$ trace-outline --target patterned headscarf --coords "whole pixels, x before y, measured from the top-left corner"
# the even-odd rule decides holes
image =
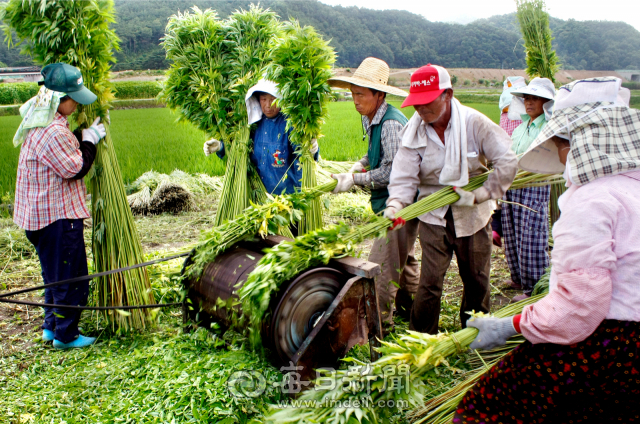
[[[14,137],[13,141],[14,147],[18,147],[25,141],[27,134],[30,129],[47,126],[52,123],[59,105],[61,98],[65,96],[65,93],[50,90],[42,86],[37,95],[29,100],[20,107],[20,114],[23,119]]]
[[[568,170],[573,184],[582,185],[601,177],[640,170],[640,110],[628,108],[628,93],[622,88],[620,79],[611,77],[577,80],[560,88],[556,102],[556,109],[545,127],[529,149],[519,161],[519,167],[532,172],[554,174]],[[567,158],[567,166],[560,163],[555,145],[550,139],[556,135],[569,140],[571,148]]]

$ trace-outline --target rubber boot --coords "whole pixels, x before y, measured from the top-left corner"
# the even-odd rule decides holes
[[[93,337],[86,337],[80,334],[74,341],[67,343],[63,343],[54,338],[53,347],[57,349],[82,348],[88,346],[92,344],[97,340]]]

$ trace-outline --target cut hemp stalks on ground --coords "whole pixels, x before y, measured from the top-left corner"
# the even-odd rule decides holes
[[[168,59],[172,62],[162,95],[168,106],[179,113],[180,119],[189,121],[212,137],[224,142],[227,162],[222,193],[215,222],[218,226],[242,213],[249,204],[251,191],[254,199],[264,199],[264,187],[252,178],[250,186],[248,176],[251,145],[245,99],[245,94],[261,77],[261,73],[268,60],[268,47],[279,31],[279,23],[274,12],[251,5],[250,10],[235,11],[227,20],[219,20],[215,11],[209,9],[202,11],[194,6],[191,11],[170,16],[162,42]]]
[[[335,53],[328,43],[309,26],[302,27],[295,21],[283,23],[282,35],[270,51],[270,61],[266,69],[266,78],[278,84],[281,98],[276,101],[283,114],[287,116],[287,129],[292,128],[290,139],[292,143],[298,146],[297,151],[299,155],[302,168],[302,188],[312,188],[317,185],[316,164],[311,149],[311,140],[319,136],[320,130],[328,111],[327,106],[331,99],[332,93],[327,81],[332,75],[331,69],[335,59]],[[322,228],[322,207],[319,199],[313,199],[299,227],[299,235]]]
[[[113,88],[110,82],[110,66],[114,61],[113,50],[118,48],[119,40],[109,26],[114,23],[114,5],[112,0],[91,0],[75,2],[59,0],[38,1],[30,0],[12,0],[0,6],[0,17],[5,23],[5,37],[11,41],[10,29],[14,30],[24,45],[22,52],[30,55],[41,66],[62,61],[80,69],[86,87],[98,96],[98,100],[90,105],[79,105],[76,113],[69,118],[80,128],[87,128],[97,116],[101,117],[107,131],[106,138],[97,145],[97,154],[89,183],[92,198],[94,266],[96,273],[128,266],[143,262],[142,248],[128,203],[120,169],[117,160],[110,133],[108,120],[104,120],[113,97]],[[154,302],[147,274],[143,267],[138,269],[99,278],[92,294],[93,303],[97,306],[117,306],[150,304]],[[124,329],[144,328],[152,316],[151,309],[140,309],[125,313],[106,312],[105,316],[112,326]]]
[[[383,355],[380,359],[370,364],[364,364],[347,357],[345,361],[358,364],[346,370],[336,371],[333,377],[337,383],[328,387],[322,378],[317,381],[315,389],[304,392],[300,397],[301,405],[315,405],[300,407],[274,408],[264,421],[268,423],[280,423],[349,422],[350,415],[354,423],[365,423],[370,424],[384,422],[384,417],[398,412],[392,408],[375,408],[384,400],[384,405],[389,405],[392,399],[396,405],[405,400],[413,408],[420,406],[423,401],[425,388],[421,378],[426,372],[439,365],[445,363],[448,356],[465,351],[477,335],[478,329],[469,327],[452,334],[443,333],[436,335],[431,335],[409,331],[392,342],[384,342],[379,350]],[[539,295],[513,304],[499,310],[493,315],[500,318],[512,316],[522,312],[524,307],[541,299],[545,295]],[[388,380],[390,370],[403,377],[402,384],[391,385]],[[349,408],[334,407],[337,401],[354,406],[357,399],[361,405]]]

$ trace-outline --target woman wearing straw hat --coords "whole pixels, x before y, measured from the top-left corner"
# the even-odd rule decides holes
[[[334,87],[349,89],[352,94],[356,110],[362,115],[363,130],[369,138],[369,146],[367,154],[351,168],[349,173],[332,175],[338,182],[334,194],[350,190],[355,185],[371,187],[371,205],[374,213],[380,213],[384,210],[388,194],[387,188],[393,162],[400,143],[400,132],[408,120],[398,109],[386,103],[386,93],[406,98],[407,92],[388,85],[389,68],[385,61],[371,57],[363,61],[352,77],[336,77],[329,79],[329,84]],[[408,320],[419,277],[418,261],[415,257],[415,244],[417,236],[418,220],[409,221],[400,231],[391,233],[375,241],[368,260],[381,265],[382,273],[376,279],[376,286],[383,323],[388,327],[392,324],[393,306],[394,300],[399,314]]]
[[[548,207],[550,196],[550,186],[542,186],[507,191],[504,198],[505,202],[502,207],[502,224],[505,254],[511,275],[511,288],[524,289],[524,294],[514,297],[514,301],[522,300],[530,296],[534,286],[544,274],[549,265],[548,246],[549,220]],[[535,78],[526,86],[512,91],[513,99],[509,115],[522,118],[522,123],[512,133],[512,148],[517,155],[523,154],[544,128],[551,115],[555,94],[555,88],[551,80],[544,78]]]
[[[568,189],[559,199],[562,215],[553,228],[554,244],[549,294],[534,304],[525,306],[521,315],[507,318],[474,318],[468,324],[480,330],[470,348],[489,349],[505,344],[509,337],[521,332],[526,340],[490,370],[465,396],[456,410],[454,423],[487,423],[500,421],[513,423],[638,422],[640,414],[637,402],[640,391],[640,214],[640,111],[628,107],[629,93],[618,78],[607,77],[580,80],[561,87],[556,98],[554,113],[545,128],[519,162],[520,167],[531,172],[554,174],[564,171]]]

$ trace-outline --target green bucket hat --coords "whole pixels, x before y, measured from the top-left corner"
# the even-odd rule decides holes
[[[38,83],[53,91],[63,92],[71,98],[80,104],[86,105],[91,104],[97,100],[97,96],[85,87],[84,87],[82,75],[79,69],[66,63],[54,63],[46,66],[40,71],[45,80]]]

